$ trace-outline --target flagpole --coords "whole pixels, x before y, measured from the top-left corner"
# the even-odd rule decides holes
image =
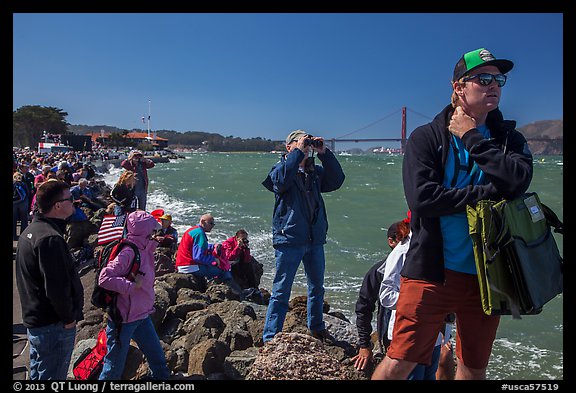
[[[151,105],[151,100],[149,100],[148,111],[148,138],[150,138],[150,121]]]

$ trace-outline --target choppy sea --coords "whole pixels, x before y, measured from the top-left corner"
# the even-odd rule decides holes
[[[189,227],[196,224],[203,213],[210,212],[215,216],[216,226],[209,235],[210,242],[221,242],[241,228],[248,230],[253,257],[265,265],[261,286],[270,290],[274,272],[274,252],[272,247],[271,224],[274,195],[261,185],[269,170],[279,160],[279,155],[272,153],[183,153],[185,157],[158,164],[149,171],[150,184],[147,211],[161,208],[172,215],[175,227],[181,234]],[[325,298],[333,310],[341,311],[351,322],[355,322],[354,305],[365,273],[373,264],[386,257],[389,251],[386,241],[386,230],[391,223],[405,218],[407,209],[403,193],[401,174],[402,156],[385,154],[338,156],[347,178],[341,190],[324,194],[329,222],[328,240],[325,246],[326,259]],[[546,304],[542,313],[516,320],[508,316],[502,317],[487,373],[489,379],[510,380],[516,379],[555,380],[564,378],[563,323],[563,294]],[[538,192],[541,200],[555,211],[563,221],[563,156],[536,156],[534,160],[534,178],[529,191]],[[301,265],[295,280],[292,296],[306,294],[306,279]],[[120,169],[111,167],[103,180],[112,186],[118,178]],[[563,236],[555,234],[559,249],[563,256]]]

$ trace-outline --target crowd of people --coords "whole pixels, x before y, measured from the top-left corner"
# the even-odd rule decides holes
[[[13,239],[17,241],[16,266],[17,285],[22,305],[23,324],[27,329],[30,348],[30,379],[66,379],[76,335],[76,323],[83,319],[84,294],[78,271],[79,263],[73,250],[86,245],[87,239],[81,225],[92,225],[88,217],[103,214],[123,219],[123,231],[115,238],[124,238],[138,246],[141,275],[131,278],[125,276],[126,266],[135,257],[130,247],[124,249],[101,271],[98,281],[100,286],[118,293],[118,308],[122,322],[118,326],[111,317],[107,319],[107,353],[99,379],[120,379],[129,347],[120,343],[135,340],[149,363],[151,378],[165,380],[170,376],[162,348],[150,319],[154,302],[154,279],[160,275],[176,271],[194,274],[209,280],[221,280],[243,299],[247,288],[250,294],[259,293],[258,280],[252,268],[247,230],[241,229],[221,244],[209,244],[206,235],[216,223],[209,212],[202,216],[198,225],[187,230],[180,241],[178,232],[172,225],[172,216],[161,209],[148,213],[146,207],[148,178],[147,171],[155,164],[136,149],[120,164],[124,170],[108,193],[95,186],[98,175],[89,163],[82,162],[76,153],[54,154],[33,153],[26,149],[14,150],[13,191]],[[233,271],[243,285],[237,284],[233,277]]]
[[[356,305],[359,346],[352,363],[359,370],[373,369],[371,379],[484,379],[500,317],[483,313],[473,252],[464,207],[483,199],[514,198],[527,190],[532,177],[532,157],[525,139],[500,112],[499,101],[513,62],[495,58],[487,49],[481,48],[464,54],[454,67],[451,101],[433,121],[414,130],[407,141],[403,163],[403,183],[409,217],[390,226],[386,237],[390,253],[366,272]],[[123,236],[139,246],[144,274],[131,280],[121,276],[135,251],[124,248],[99,275],[99,284],[120,294],[119,303],[123,317],[122,328],[108,320],[108,349],[100,379],[114,379],[120,377],[128,348],[120,343],[134,339],[147,358],[152,378],[165,379],[169,377],[166,360],[150,318],[154,301],[153,280],[159,274],[156,249],[161,248],[167,262],[162,269],[223,282],[242,298],[243,288],[258,287],[250,262],[248,231],[241,229],[220,244],[209,242],[208,235],[217,224],[214,215],[206,213],[180,236],[172,225],[172,216],[162,211],[157,215],[146,211],[148,172],[155,164],[134,150],[121,165],[124,171],[110,193],[109,205],[90,192],[91,170],[71,153],[52,157],[19,156],[14,162],[14,237],[16,241],[16,221],[22,222],[16,259],[18,289],[23,303],[23,319],[30,338],[31,379],[65,378],[77,323],[81,318],[82,290],[64,235],[67,218],[79,213],[79,208],[102,209],[113,215],[126,217]],[[275,251],[275,273],[263,330],[263,343],[268,343],[283,329],[295,274],[301,262],[307,278],[307,324],[310,335],[330,345],[335,342],[323,319],[325,258],[324,249],[328,229],[327,212],[321,193],[336,192],[345,182],[345,174],[335,155],[326,146],[323,139],[300,129],[291,132],[285,140],[286,152],[261,184],[275,195],[272,222],[272,244]],[[377,307],[376,339],[372,338],[373,313]],[[455,329],[455,352],[450,342]],[[29,212],[36,213],[28,226]]]

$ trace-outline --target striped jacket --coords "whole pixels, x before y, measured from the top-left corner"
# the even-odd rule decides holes
[[[176,266],[205,265],[210,265],[217,259],[213,256],[214,248],[214,244],[210,244],[202,227],[196,225],[186,230],[183,235],[178,248],[176,259]]]

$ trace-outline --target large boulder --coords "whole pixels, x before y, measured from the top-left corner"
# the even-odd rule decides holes
[[[260,351],[246,377],[247,380],[337,380],[350,379],[350,369],[327,352],[322,342],[306,334],[281,332],[263,346]]]

